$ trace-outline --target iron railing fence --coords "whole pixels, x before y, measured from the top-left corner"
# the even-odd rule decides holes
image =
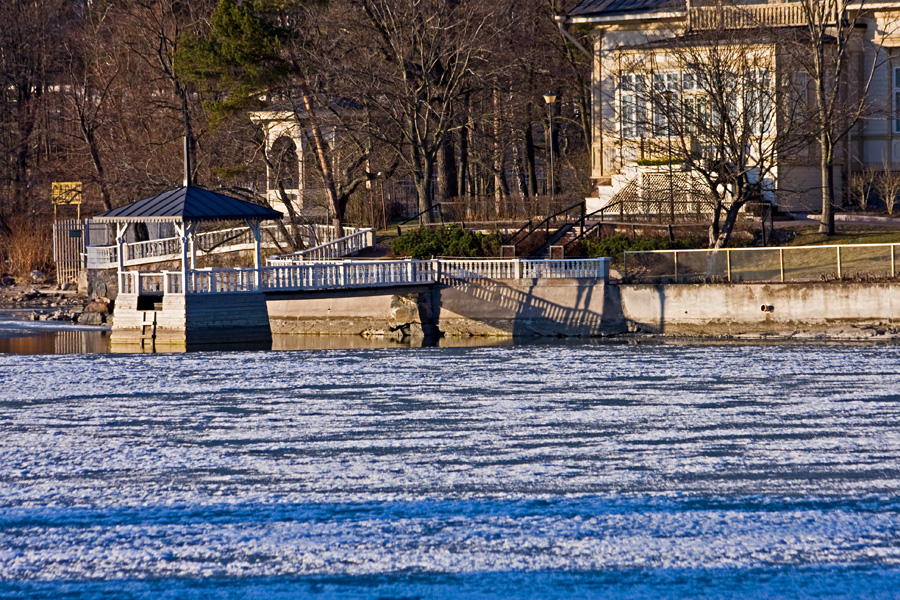
[[[837,245],[687,250],[625,251],[623,270],[625,279],[637,283],[692,283],[713,281],[732,282],[780,282],[851,278],[893,278],[897,276],[898,244],[858,244],[854,245]]]

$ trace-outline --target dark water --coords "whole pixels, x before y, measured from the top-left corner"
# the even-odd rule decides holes
[[[0,355],[0,597],[27,598],[760,598],[894,598],[900,589],[900,353],[898,347],[550,344],[477,348],[361,349],[266,352],[209,352],[161,355]]]

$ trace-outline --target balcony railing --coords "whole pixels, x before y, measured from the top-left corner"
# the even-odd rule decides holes
[[[750,4],[738,6],[693,6],[690,12],[690,23],[692,28],[696,30],[723,29],[740,29],[760,27],[789,27],[806,25],[806,21],[801,4],[793,2],[778,4]]]

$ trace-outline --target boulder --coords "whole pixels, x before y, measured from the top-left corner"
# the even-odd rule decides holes
[[[109,313],[109,307],[108,302],[103,302],[98,298],[91,302],[84,308],[83,312],[88,313]]]
[[[104,321],[103,315],[99,312],[85,312],[77,317],[77,323],[83,325],[102,325]]]

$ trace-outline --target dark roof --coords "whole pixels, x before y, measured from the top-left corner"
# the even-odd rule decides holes
[[[598,16],[608,16],[632,13],[655,12],[667,10],[685,10],[685,0],[584,0],[567,14],[571,17]]]
[[[193,186],[170,190],[146,199],[102,213],[93,218],[98,222],[218,221],[251,219],[256,220],[272,220],[282,218],[283,214],[272,209]]]

